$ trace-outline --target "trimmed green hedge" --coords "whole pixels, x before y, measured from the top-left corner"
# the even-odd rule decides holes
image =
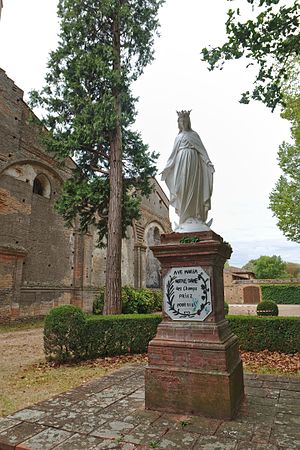
[[[85,331],[85,339],[86,345],[84,358],[93,358],[103,356],[118,355],[130,353],[143,353],[147,352],[148,342],[155,336],[158,324],[162,321],[161,315],[148,315],[139,314],[135,315],[103,316],[92,316],[87,319]]]
[[[273,301],[278,304],[300,304],[300,284],[285,284],[281,285],[273,284],[268,285],[261,285],[262,300],[269,300]]]
[[[142,314],[103,316],[88,316],[84,315],[84,320],[77,323],[76,332],[65,326],[66,319],[65,314],[67,309],[71,317],[68,323],[74,323],[73,316],[77,316],[77,308],[71,305],[66,305],[70,308],[61,307],[53,308],[46,318],[44,332],[44,350],[47,359],[52,361],[63,362],[97,358],[97,357],[127,354],[143,353],[147,352],[148,343],[155,336],[158,324],[162,321],[161,315],[155,314]]]
[[[60,362],[89,359],[104,356],[140,353],[146,353],[149,341],[156,335],[157,326],[163,318],[159,314],[144,315],[96,316],[86,316],[82,317],[77,308],[70,305],[70,308],[60,307],[52,309],[49,314],[51,318],[45,320],[44,338],[46,359]],[[241,350],[252,351],[260,351],[265,349],[287,353],[295,353],[300,351],[300,318],[278,317],[231,316],[227,316],[232,332],[238,336]]]
[[[257,352],[266,349],[270,351],[276,351],[286,353],[295,353],[300,351],[300,318],[296,317],[266,317],[244,316],[229,316],[228,318],[231,330],[238,337],[241,350]]]

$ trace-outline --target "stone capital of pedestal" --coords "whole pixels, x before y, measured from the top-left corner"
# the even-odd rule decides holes
[[[212,230],[208,230],[206,231],[198,231],[183,233],[174,232],[170,233],[161,234],[161,243],[165,244],[170,243],[179,243],[180,241],[186,237],[195,237],[199,238],[200,241],[209,241],[214,240],[218,241],[223,242],[223,238]]]
[[[174,267],[183,263],[187,265],[193,265],[196,260],[201,261],[206,264],[215,264],[224,266],[225,261],[230,258],[232,251],[231,246],[227,243],[217,234],[210,230],[210,231],[187,233],[179,233],[161,234],[161,243],[162,244],[150,247],[155,257],[158,258],[162,265]],[[190,239],[200,239],[196,242],[184,242]]]

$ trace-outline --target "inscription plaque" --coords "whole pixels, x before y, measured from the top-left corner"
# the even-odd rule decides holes
[[[168,316],[173,320],[204,321],[212,311],[211,295],[210,278],[206,272],[199,266],[197,267],[178,267],[170,269],[164,278],[164,309]]]

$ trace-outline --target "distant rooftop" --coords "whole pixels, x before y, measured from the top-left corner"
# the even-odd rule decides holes
[[[241,268],[236,267],[232,266],[228,266],[230,267],[225,267],[224,271],[228,271],[232,273],[247,274],[254,274],[254,272],[252,271]]]

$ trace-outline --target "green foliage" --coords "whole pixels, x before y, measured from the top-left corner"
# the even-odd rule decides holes
[[[270,351],[288,353],[295,353],[300,351],[300,335],[299,331],[300,327],[300,318],[288,317],[262,317],[240,316],[230,316],[228,319],[232,331],[238,338],[241,350],[248,351],[258,352],[266,349]]]
[[[155,175],[157,154],[150,152],[139,134],[131,129],[136,115],[135,105],[137,100],[133,97],[130,86],[143,72],[145,66],[153,60],[153,43],[158,27],[157,12],[164,0],[132,0],[124,2],[117,0],[91,0],[87,2],[80,0],[58,0],[58,14],[60,21],[60,32],[58,48],[50,54],[44,88],[39,92],[35,91],[31,92],[31,105],[41,107],[45,113],[43,122],[50,132],[45,137],[47,148],[58,159],[62,161],[68,156],[76,158],[76,167],[72,176],[65,185],[56,206],[68,225],[73,226],[76,218],[79,218],[81,230],[85,231],[91,223],[98,229],[100,247],[107,243],[108,214],[110,193],[111,156],[120,126],[122,133],[122,231],[125,237],[126,227],[131,223],[133,218],[138,219],[141,197],[151,192],[150,178]],[[114,30],[115,26],[122,36],[119,49]],[[121,115],[116,112],[116,98],[121,100]]]
[[[248,261],[242,268],[245,270],[255,273],[255,261],[257,261],[253,259],[253,260]]]
[[[293,140],[292,144],[284,142],[279,148],[278,155],[279,166],[283,172],[269,196],[270,202],[269,206],[277,220],[278,227],[289,240],[300,243],[300,87],[298,91],[292,95],[286,95],[286,106],[281,116],[291,122],[291,133]]]
[[[84,332],[86,320],[86,317],[80,308],[72,305],[64,305],[51,309],[45,318],[44,327],[44,348],[46,359],[63,362],[80,359],[81,358],[84,346]]]
[[[282,87],[289,76],[289,66],[300,53],[299,26],[299,2],[295,0],[288,6],[284,0],[247,0],[243,5],[228,9],[226,27],[227,41],[221,46],[206,48],[202,48],[202,59],[209,64],[209,70],[222,69],[225,61],[237,59],[244,57],[249,60],[246,67],[253,66],[258,67],[258,72],[254,84],[254,88],[252,92],[247,91],[242,94],[241,103],[249,103],[250,98],[261,101],[273,110],[277,104],[284,104],[284,97]],[[241,11],[242,6],[246,11]],[[254,15],[253,19],[248,16]]]
[[[100,287],[98,295],[96,297],[93,302],[93,314],[97,315],[101,315],[103,312],[104,305],[104,301],[105,289]]]
[[[223,244],[227,246],[231,251],[232,249],[232,247],[230,243],[226,241],[224,241]]]
[[[180,424],[182,428],[183,429],[191,424],[193,422],[186,420],[184,420],[180,422]]]
[[[261,279],[274,279],[287,278],[288,276],[286,269],[286,263],[282,260],[280,256],[272,255],[274,256],[261,256],[255,260],[250,260],[247,264],[243,266],[243,270],[244,269],[251,271],[255,273],[256,278]]]
[[[227,315],[228,315],[229,311],[229,305],[225,300],[224,303],[224,314]]]
[[[148,314],[162,310],[162,290],[153,290],[145,288],[138,288],[140,289],[125,286],[122,289],[121,297],[122,295],[122,314]],[[99,289],[99,293],[93,303],[93,314],[102,314],[104,305],[104,288]]]
[[[78,308],[73,309],[59,307],[53,309],[47,317],[49,322],[45,324],[45,335],[47,335],[47,347],[45,346],[46,356],[57,362],[65,362],[71,359],[81,360],[113,355],[118,355],[130,353],[143,353],[147,351],[149,341],[156,335],[157,327],[162,319],[160,315],[137,315],[93,316],[85,318],[83,312],[80,316],[76,316]],[[242,350],[251,351],[260,351],[265,349],[287,353],[300,352],[300,335],[299,330],[300,318],[229,316],[228,320],[233,333],[237,335]],[[74,320],[75,315],[78,319]]]
[[[257,305],[257,309],[256,309],[258,317],[259,316],[278,316],[279,310],[278,312],[278,307],[276,303],[270,300],[265,300],[263,301]]]
[[[270,300],[278,304],[300,304],[300,285],[294,284],[287,285],[261,285],[262,299],[265,300]]]
[[[194,236],[187,236],[183,238],[179,241],[182,244],[193,243],[200,242],[200,239],[198,237]]]
[[[52,309],[46,318],[44,331],[45,353],[47,359],[61,363],[68,362],[72,360],[81,360],[95,358],[101,356],[108,356],[125,354],[130,353],[142,353],[146,352],[149,341],[155,336],[157,327],[162,318],[157,315],[134,315],[94,316],[86,317],[81,310],[70,305],[64,305],[64,306]]]
[[[290,276],[292,278],[300,278],[300,264],[297,263],[287,262],[287,272]]]
[[[163,293],[161,289],[151,289],[154,299],[155,310],[153,311],[162,311],[163,307]]]
[[[129,287],[124,287],[122,290],[125,295],[122,295],[122,312],[125,314],[137,314],[135,313],[145,314],[157,311],[157,305],[155,304],[155,300],[152,290],[144,288],[136,289]],[[160,311],[162,305],[160,303]]]
[[[121,316],[96,316],[89,318],[86,324],[85,335],[86,350],[85,358],[93,358],[101,356],[119,355],[129,353],[143,353],[147,351],[148,343],[156,334],[157,327],[161,320],[161,316],[157,315],[123,315]]]

